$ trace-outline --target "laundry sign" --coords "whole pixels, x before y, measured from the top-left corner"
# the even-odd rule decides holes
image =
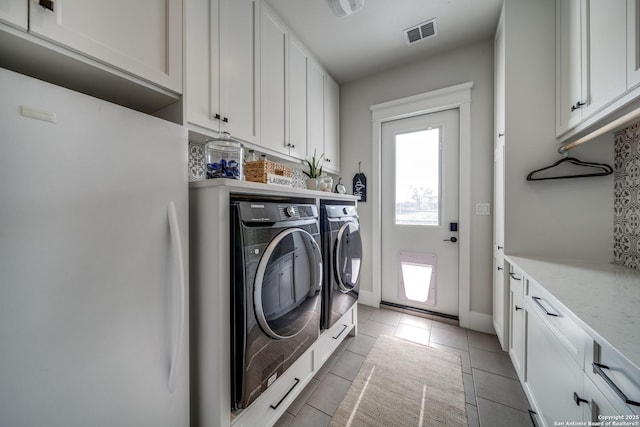
[[[353,195],[360,197],[360,202],[366,202],[366,176],[362,173],[356,173],[353,179]]]

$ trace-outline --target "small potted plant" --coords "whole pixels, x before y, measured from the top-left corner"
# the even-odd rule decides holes
[[[314,154],[310,160],[304,160],[309,169],[308,171],[302,171],[308,178],[306,184],[307,189],[317,190],[318,180],[317,180],[322,174],[322,168],[324,152],[320,157],[316,159],[316,152],[314,149]]]

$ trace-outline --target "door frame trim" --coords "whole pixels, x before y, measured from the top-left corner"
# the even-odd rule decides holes
[[[381,166],[382,123],[390,121],[453,109],[459,110],[459,210],[459,262],[458,266],[459,294],[458,300],[459,310],[459,324],[463,327],[470,327],[470,255],[471,203],[470,190],[471,186],[470,159],[471,140],[470,135],[470,115],[471,91],[473,81],[441,89],[377,104],[371,106],[372,116],[372,183],[371,187],[372,219],[373,230],[381,230],[382,223],[381,218]],[[371,301],[362,301],[378,307],[381,300],[382,239],[381,232],[372,233],[372,255],[373,265],[378,265],[380,270],[372,273],[372,288]]]

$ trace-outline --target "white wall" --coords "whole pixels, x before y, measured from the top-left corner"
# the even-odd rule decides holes
[[[530,171],[549,165],[561,158],[557,151],[559,144],[555,137],[555,0],[507,0],[505,4],[506,72],[505,185],[506,203],[505,226],[505,254],[608,261],[612,259],[613,219],[613,175],[605,177],[528,182],[525,178]],[[613,164],[613,135],[609,134],[587,143],[571,151],[570,155],[586,161]]]
[[[459,207],[474,212],[476,202],[492,202],[493,157],[493,39],[467,46],[463,48],[426,59],[421,62],[401,67],[341,86],[341,165],[343,181],[351,193],[351,181],[354,174],[358,172],[358,162],[362,162],[362,170],[369,179],[372,175],[372,146],[371,105],[472,81],[471,126],[472,165],[471,176],[471,206]],[[471,311],[487,314],[492,313],[492,216],[481,216],[471,215]],[[359,210],[364,251],[363,271],[361,281],[362,291],[372,291],[371,274],[374,270],[371,249],[371,236],[381,231],[372,227],[371,203],[359,203]],[[366,194],[371,195],[371,181]]]

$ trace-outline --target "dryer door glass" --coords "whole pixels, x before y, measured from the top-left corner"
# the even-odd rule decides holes
[[[319,316],[320,293],[322,280],[322,265],[320,248],[313,236],[302,228],[291,228],[280,233],[269,243],[260,261],[256,274],[254,290],[254,305],[257,319],[264,332],[272,338],[279,339],[292,337],[302,331],[309,322]]]
[[[350,292],[357,286],[361,267],[362,251],[362,243],[358,223],[354,221],[350,221],[343,224],[337,235],[334,257],[334,273],[339,287],[342,292]]]

